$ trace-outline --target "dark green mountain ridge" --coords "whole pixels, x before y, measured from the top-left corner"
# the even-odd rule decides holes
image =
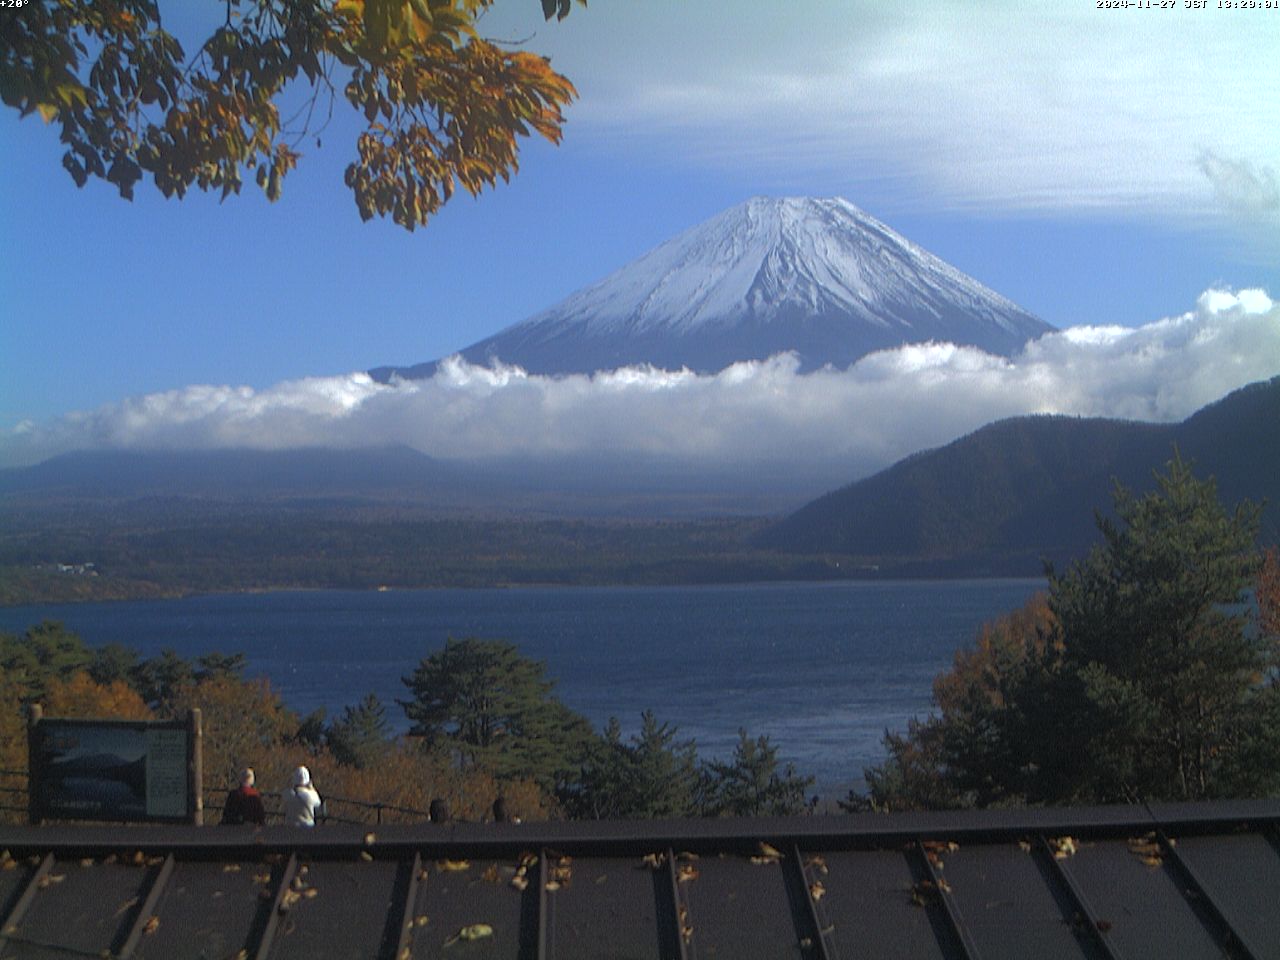
[[[820,497],[757,536],[757,545],[787,553],[844,555],[867,565],[952,575],[1035,574],[1043,558],[1060,564],[1084,553],[1095,539],[1092,512],[1109,504],[1115,481],[1138,492],[1151,488],[1153,474],[1178,451],[1202,475],[1215,476],[1222,499],[1230,505],[1244,498],[1269,503],[1263,521],[1263,539],[1277,540],[1277,507],[1280,497],[1280,381],[1280,377],[1240,389],[1177,424],[1153,424],[1097,418],[1030,416],[996,422],[941,448],[913,455],[877,474]]]

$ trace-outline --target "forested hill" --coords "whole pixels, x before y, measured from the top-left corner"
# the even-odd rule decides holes
[[[1216,476],[1221,498],[1229,505],[1243,498],[1269,502],[1262,526],[1264,540],[1280,538],[1280,383],[1280,377],[1241,389],[1178,424],[1166,425],[1053,416],[1022,417],[994,423],[942,448],[914,455],[873,476],[819,498],[759,535],[759,545],[791,553],[847,555],[882,567],[932,568],[947,574],[962,570],[971,575],[1035,572],[1042,557],[1060,563],[1083,554],[1095,540],[1094,509],[1109,502],[1114,480],[1138,492],[1151,488],[1153,472],[1172,457],[1175,447],[1200,476]]]

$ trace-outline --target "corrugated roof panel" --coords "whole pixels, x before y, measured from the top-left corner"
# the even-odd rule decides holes
[[[1196,912],[1194,901],[1188,901],[1174,871],[1163,856],[1153,837],[1138,836],[1125,840],[1082,841],[1076,854],[1061,864],[1074,877],[1098,914],[1096,919],[1123,957],[1190,960],[1221,960],[1224,948],[1210,920]]]
[[[142,857],[137,858],[110,856],[105,861],[91,858],[54,859],[43,874],[36,872],[29,905],[21,917],[4,931],[9,944],[2,955],[36,959],[65,960],[68,955],[85,954],[96,956],[119,952],[132,931],[148,892],[160,872],[164,857]]]
[[[511,881],[521,866],[520,857],[509,860],[438,860],[426,862],[421,870],[413,914],[411,956],[415,958],[448,958],[452,960],[466,960],[473,957],[512,958],[536,956],[541,866],[530,857],[526,858],[523,890],[513,886]]]
[[[365,960],[372,956],[393,955],[404,910],[408,866],[402,861],[393,860],[366,862],[360,859],[303,858],[276,908],[278,918],[267,956],[273,960],[314,960],[323,956],[327,960]]]
[[[546,897],[546,957],[551,958],[593,957],[599,960],[672,960],[678,951],[670,945],[670,934],[674,926],[667,872],[638,858],[592,858],[576,860],[559,868],[566,871]],[[668,916],[664,925],[658,922],[659,904],[664,904]],[[668,934],[665,952],[661,941],[663,932]],[[553,873],[560,866],[553,861],[550,866]]]
[[[950,898],[983,960],[1026,960],[1074,960],[1104,957],[1065,891],[1053,876],[1051,867],[1043,862],[1032,844],[966,844],[937,854],[941,863],[940,878],[946,885],[942,895]]]
[[[1280,850],[1260,832],[1210,836],[1185,836],[1177,840],[1177,852],[1191,868],[1226,921],[1242,942],[1250,946],[1255,957],[1280,957]]]
[[[259,939],[272,909],[273,896],[283,868],[283,858],[276,856],[274,862],[246,860],[176,862],[174,870],[157,899],[154,915],[158,922],[152,931],[141,938],[136,955],[147,960],[180,960],[184,958],[233,957],[242,949],[250,950]]]
[[[692,952],[700,960],[734,960],[741,957],[809,958],[817,956],[813,932],[798,926],[793,907],[793,895],[788,892],[784,861],[758,856],[758,862],[743,856],[723,855],[677,864],[677,877],[682,871],[694,871],[679,882],[688,905]]]
[[[4,850],[0,858],[0,923],[4,922],[24,892],[39,863],[39,857],[15,860],[8,856],[8,852]]]
[[[379,828],[376,837],[361,828],[230,830],[177,827],[0,826],[0,844],[18,859],[0,862],[0,957],[139,956],[152,960],[356,956],[383,960],[497,958],[516,960],[776,960],[780,958],[1028,958],[1038,960],[1100,956],[1176,960],[1223,955],[1238,960],[1280,959],[1280,851],[1272,834],[1280,822],[1280,801],[1187,806],[615,823],[558,822],[515,826],[467,823]]]
[[[916,888],[926,877],[913,871],[912,863],[902,850],[866,850],[807,855],[820,857],[827,870],[823,883],[825,894],[818,902],[821,920],[828,921],[832,929],[828,936],[835,955],[848,958],[873,957],[891,960],[951,960],[963,956],[946,927],[947,921],[936,898],[918,895]]]

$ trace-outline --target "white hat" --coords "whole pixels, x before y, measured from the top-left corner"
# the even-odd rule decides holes
[[[310,784],[310,776],[309,771],[306,766],[299,766],[294,772],[292,776],[292,785],[295,787],[301,787]]]

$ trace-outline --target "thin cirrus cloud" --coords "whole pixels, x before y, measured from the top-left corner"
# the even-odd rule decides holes
[[[813,171],[859,183],[910,184],[901,194],[923,207],[1040,212],[1124,213],[1199,220],[1221,214],[1223,170],[1205,171],[1204,154],[1261,171],[1279,152],[1280,88],[1273,82],[1276,36],[1242,18],[1208,10],[1098,11],[1093,4],[1064,5],[1046,0],[981,0],[975,3],[823,0],[784,10],[776,5],[736,5],[730,17],[719,4],[695,6],[654,0],[632,8],[600,10],[540,36],[584,94],[570,115],[571,128],[616,141],[622,150],[666,150],[675,132],[682,156],[737,170]]]
[[[1011,360],[948,344],[919,344],[872,354],[847,369],[800,374],[792,355],[734,365],[712,376],[632,367],[588,376],[534,377],[514,367],[476,367],[454,357],[432,379],[379,385],[364,373],[289,381],[263,390],[225,386],[194,386],[130,399],[42,424],[27,423],[0,435],[0,465],[16,467],[74,449],[173,449],[335,447],[404,444],[439,458],[471,461],[514,456],[541,460],[648,456],[697,468],[729,464],[777,467],[800,463],[838,464],[853,479],[921,449],[939,445],[995,419],[1036,412],[1169,422],[1181,419],[1239,386],[1280,374],[1280,306],[1259,289],[1238,292],[1207,291],[1189,312],[1138,327],[1084,326],[1047,334]]]

